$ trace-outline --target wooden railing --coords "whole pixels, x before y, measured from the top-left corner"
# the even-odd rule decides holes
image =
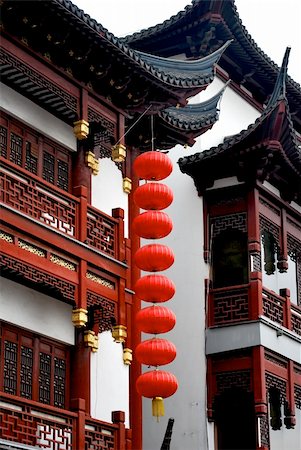
[[[123,215],[121,209],[113,210],[113,217],[98,210],[87,203],[87,194],[84,189],[79,190],[78,197],[63,191],[20,168],[16,169],[15,165],[0,157],[1,166],[0,173],[1,187],[0,200],[3,204],[28,216],[66,235],[70,236],[87,244],[116,259],[123,259],[124,255],[123,242]]]
[[[125,429],[124,420],[124,414],[119,411],[112,413],[113,423],[104,422],[90,418],[80,411],[78,412],[73,412],[45,405],[25,399],[18,398],[1,392],[0,397],[0,440],[10,442],[16,442],[40,448],[52,450],[131,450],[130,431]]]
[[[288,295],[286,295],[287,290],[285,289],[282,290],[281,295],[276,294],[276,293],[265,288],[263,288],[262,293],[262,298],[263,314],[271,320],[292,331],[293,331],[301,336],[301,308],[291,303]]]
[[[274,322],[300,335],[301,335],[301,307],[290,303],[289,292],[286,288],[280,291],[281,296],[265,288],[259,290],[253,293],[254,283],[252,279],[249,285],[232,286],[215,289],[210,289],[207,282],[206,290],[209,291],[208,300],[208,317],[207,326],[210,327],[250,320],[256,320],[262,314]],[[262,298],[262,305],[260,305],[260,298]],[[258,302],[259,306],[255,307]]]
[[[214,289],[210,289],[209,300],[209,326],[222,325],[224,324],[248,320],[249,318],[248,291],[248,285],[241,286],[233,286]]]

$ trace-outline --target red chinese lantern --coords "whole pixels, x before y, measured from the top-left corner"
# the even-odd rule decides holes
[[[176,321],[176,317],[174,313],[168,308],[157,305],[154,305],[149,307],[142,309],[136,314],[136,321],[137,327],[141,332],[153,334],[165,333],[173,329],[175,325]]]
[[[159,275],[151,274],[142,277],[138,279],[134,287],[135,292],[138,297],[143,300],[147,302],[151,302],[156,303],[164,302],[172,298],[175,292],[175,285],[170,279],[163,275]]]
[[[176,377],[172,374],[168,372],[159,370],[153,370],[142,374],[137,378],[136,386],[138,393],[143,396],[148,398],[152,398],[153,416],[159,417],[164,415],[164,409],[163,398],[167,398],[175,393],[178,387],[178,383]]]
[[[171,249],[165,245],[159,244],[149,244],[138,249],[134,256],[134,261],[138,268],[145,271],[153,272],[162,271],[167,269],[173,264],[174,260],[174,255]]]
[[[133,227],[133,231],[139,236],[146,239],[159,239],[164,237],[168,235],[172,230],[173,225],[172,221],[168,215],[163,212],[159,211],[148,211],[135,217],[132,223]]]
[[[140,154],[135,160],[133,166],[135,172],[141,179],[158,181],[163,179],[169,176],[172,171],[173,167],[171,159],[166,155],[157,151],[150,151]]]
[[[165,339],[157,338],[153,338],[142,342],[136,347],[135,354],[138,361],[142,364],[150,366],[158,366],[165,365],[171,363],[175,359],[177,351],[175,345],[171,342]]]
[[[140,186],[134,191],[133,198],[135,203],[139,208],[147,210],[161,210],[167,208],[172,203],[173,199],[173,193],[171,189],[167,185],[160,183],[151,183],[151,182]]]

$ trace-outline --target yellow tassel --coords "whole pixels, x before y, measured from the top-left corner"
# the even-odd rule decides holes
[[[152,415],[155,417],[157,417],[157,422],[159,422],[159,417],[165,416],[164,415],[165,411],[164,410],[164,405],[163,398],[161,397],[156,397],[152,399]]]

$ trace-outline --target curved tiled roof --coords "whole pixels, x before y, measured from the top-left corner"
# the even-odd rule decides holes
[[[189,104],[182,108],[171,107],[159,112],[159,115],[162,119],[173,127],[177,128],[184,131],[196,131],[202,128],[207,127],[215,123],[218,118],[218,104],[223,94],[228,83],[216,94],[216,95],[204,102],[193,104]]]
[[[188,38],[195,34],[197,40],[199,27],[206,27],[206,21],[214,26],[220,40],[233,38],[235,43],[224,53],[228,61],[232,59],[239,67],[246,66],[246,76],[252,72],[251,67],[258,68],[255,72],[255,80],[254,84],[248,82],[247,89],[254,93],[259,86],[265,93],[265,97],[261,95],[259,101],[265,102],[272,89],[271,85],[275,79],[279,68],[256,43],[242,23],[233,0],[222,0],[218,6],[216,2],[202,0],[194,0],[191,5],[186,6],[184,10],[157,25],[125,37],[123,40],[133,47],[141,50],[152,47],[157,54],[170,54],[167,44],[166,35],[171,39],[180,39],[179,34],[183,36],[181,41],[182,49],[189,48]],[[288,75],[287,80],[287,96],[292,110],[298,117],[299,128],[301,125],[301,86]],[[220,63],[222,67],[226,65],[225,70],[231,74],[231,68],[223,57]],[[212,22],[209,21],[212,12]],[[294,116],[294,122],[298,119]],[[217,11],[212,10],[217,7]],[[203,23],[203,18],[207,19]]]
[[[281,125],[282,129],[279,129],[280,125],[277,125],[277,133],[280,133],[279,137],[286,157],[295,171],[301,175],[301,152],[298,146],[296,135],[293,125],[288,103],[286,97],[286,86],[287,70],[290,48],[286,48],[281,68],[278,75],[270,101],[264,111],[258,119],[246,129],[235,135],[225,138],[221,144],[206,151],[202,152],[183,158],[179,159],[179,163],[181,170],[185,172],[184,167],[221,155],[231,148],[247,140],[247,147],[252,145],[248,139],[258,129],[275,114],[277,114],[277,110],[280,104],[284,102],[284,109],[281,113],[284,117]],[[269,125],[265,129],[260,131],[260,136],[263,140],[273,136],[273,132],[271,131]]]
[[[140,52],[132,49],[121,39],[116,37],[95,20],[75,5],[69,0],[52,0],[52,3],[57,5],[72,14],[79,23],[84,24],[92,31],[98,34],[98,37],[105,40],[130,62],[140,66],[143,71],[156,78],[161,82],[177,88],[193,88],[206,85],[212,82],[214,74],[213,66],[219,59],[224,50],[228,47],[230,41],[225,43],[221,48],[208,57],[200,58],[192,63],[191,61],[186,61],[172,60]]]

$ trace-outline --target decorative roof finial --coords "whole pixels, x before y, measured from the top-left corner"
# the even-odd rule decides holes
[[[287,73],[288,61],[291,48],[287,47],[284,55],[281,67],[278,73],[277,79],[275,84],[274,89],[268,102],[267,107],[268,108],[275,104],[275,103],[279,98],[280,97],[284,97],[286,94],[286,83]]]

